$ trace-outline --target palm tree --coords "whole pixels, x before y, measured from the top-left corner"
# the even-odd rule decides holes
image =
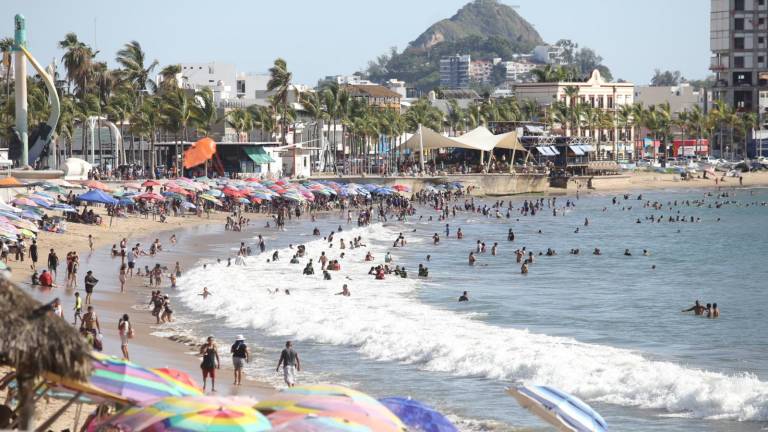
[[[240,108],[235,108],[227,113],[225,122],[230,128],[234,129],[237,135],[237,142],[243,142],[242,137],[242,133],[250,131],[253,127],[253,120],[248,110]]]
[[[191,108],[193,121],[197,129],[197,132],[203,135],[210,135],[214,125],[218,123],[218,112],[215,104],[212,90],[207,87],[195,92],[194,98],[194,102]]]
[[[158,60],[153,60],[149,65],[145,65],[145,59],[146,55],[139,42],[134,40],[124,45],[122,49],[117,52],[116,62],[122,66],[122,74],[125,80],[129,82],[137,92],[145,91],[152,92],[156,91],[156,84],[150,77],[152,72],[158,64]]]
[[[740,115],[741,124],[743,128],[744,140],[744,152],[743,154],[745,162],[748,160],[748,141],[750,133],[757,127],[759,127],[759,118],[757,113],[751,112],[745,112]]]
[[[267,84],[267,90],[274,93],[274,98],[277,105],[282,107],[283,114],[286,114],[288,110],[288,92],[293,74],[288,71],[286,62],[283,58],[279,58],[274,61],[273,67],[269,69],[270,75],[270,79]],[[284,115],[281,119],[281,140],[284,145],[286,143],[287,119]]]
[[[450,99],[448,102],[448,112],[446,115],[446,123],[452,135],[455,136],[457,135],[457,129],[464,119],[464,115],[463,110],[459,107],[458,102],[454,99]]]
[[[162,112],[163,106],[162,100],[157,96],[149,96],[143,100],[138,112],[131,118],[131,123],[130,127],[132,132],[140,137],[149,137],[150,143],[150,174],[151,178],[156,178],[157,161],[155,147],[157,133],[164,121]],[[145,166],[144,156],[144,152],[142,149],[142,166]]]
[[[253,128],[260,130],[261,139],[264,140],[264,135],[267,134],[267,140],[271,141],[276,130],[277,126],[273,115],[269,108],[262,106],[252,105],[247,108],[247,110],[253,122]]]
[[[75,33],[67,33],[62,41],[59,42],[59,48],[66,50],[62,58],[67,74],[68,85],[75,84],[76,94],[82,98],[87,91],[93,67],[93,60],[96,54],[89,46],[84,43],[79,41]]]
[[[177,77],[181,72],[181,65],[177,64],[173,64],[165,67],[160,71],[161,83],[160,81],[159,90],[161,92],[166,92],[179,87]]]
[[[0,51],[5,69],[5,75],[6,97],[6,101],[10,101],[10,88],[11,82],[10,78],[11,64],[11,54],[13,46],[15,42],[14,38],[7,37],[0,39]]]
[[[161,96],[163,101],[162,110],[164,116],[165,124],[170,131],[174,132],[178,140],[180,133],[180,148],[176,153],[181,156],[180,162],[183,168],[183,162],[184,142],[188,140],[188,128],[191,122],[192,116],[192,103],[186,91],[179,89],[174,89],[176,90],[165,93]],[[183,172],[179,169],[179,173]]]

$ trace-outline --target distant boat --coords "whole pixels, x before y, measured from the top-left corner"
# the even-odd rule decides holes
[[[576,397],[549,386],[522,385],[506,389],[508,393],[515,398],[520,405],[563,432],[608,432],[608,426],[604,419],[588,405]]]

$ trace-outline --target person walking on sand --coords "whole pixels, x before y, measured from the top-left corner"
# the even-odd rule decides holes
[[[74,313],[74,320],[73,325],[77,326],[77,322],[78,318],[82,321],[82,299],[79,292],[75,292],[74,295],[74,303],[73,307]]]
[[[124,314],[122,318],[118,321],[118,329],[121,342],[121,349],[124,359],[130,360],[128,348],[128,339],[132,339],[134,336],[134,331],[128,315],[129,314]]]
[[[125,291],[125,285],[127,277],[127,265],[124,263],[120,265],[119,272],[120,291],[121,293]]]
[[[85,288],[86,294],[85,303],[89,305],[91,304],[91,299],[94,287],[98,283],[98,279],[93,276],[93,273],[90,269],[86,274],[84,281]]]
[[[211,391],[216,393],[215,386],[215,373],[216,369],[220,369],[220,361],[216,345],[213,336],[209,336],[205,344],[200,349],[199,355],[202,355],[202,361],[200,366],[202,371],[203,379],[203,391],[205,391],[208,377],[210,376],[211,380]]]
[[[33,239],[31,244],[29,248],[29,255],[31,260],[31,264],[30,267],[32,270],[36,270],[36,266],[38,259],[38,248],[36,240],[37,239]]]
[[[243,335],[238,335],[235,342],[231,347],[231,351],[234,369],[234,386],[241,385],[243,373],[243,367],[246,362],[250,362],[250,351],[245,342],[245,339]]]
[[[288,387],[293,387],[296,382],[296,372],[300,371],[300,362],[299,355],[293,349],[291,341],[287,341],[285,345],[285,349],[282,350],[276,370],[278,373],[282,364],[283,368],[284,381]]]
[[[93,237],[90,233],[88,236],[88,240],[90,252],[93,252],[94,250],[94,242]]]

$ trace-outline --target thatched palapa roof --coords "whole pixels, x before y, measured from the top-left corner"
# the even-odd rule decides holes
[[[86,380],[90,373],[91,362],[90,349],[87,344],[74,328],[65,321],[49,312],[47,307],[35,300],[21,289],[3,278],[0,282],[0,365],[10,366],[21,372],[37,376],[48,372],[73,380]]]

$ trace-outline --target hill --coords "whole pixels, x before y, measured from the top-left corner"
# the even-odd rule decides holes
[[[511,7],[494,0],[475,0],[461,8],[453,17],[439,21],[431,26],[417,38],[408,45],[411,50],[426,50],[438,44],[445,42],[456,42],[471,36],[478,36],[482,38],[492,37],[509,41],[512,48],[522,52],[529,51],[534,47],[545,43],[532,25],[523,18]]]
[[[511,7],[494,0],[475,0],[463,6],[453,17],[436,22],[409,44],[400,54],[393,48],[390,53],[379,56],[376,61],[369,62],[368,68],[364,75],[375,81],[385,81],[391,77],[406,81],[410,85],[425,91],[439,86],[439,61],[441,57],[458,53],[469,54],[476,59],[488,59],[496,57],[507,59],[518,53],[528,53],[536,46],[545,43],[532,25],[523,18]]]

